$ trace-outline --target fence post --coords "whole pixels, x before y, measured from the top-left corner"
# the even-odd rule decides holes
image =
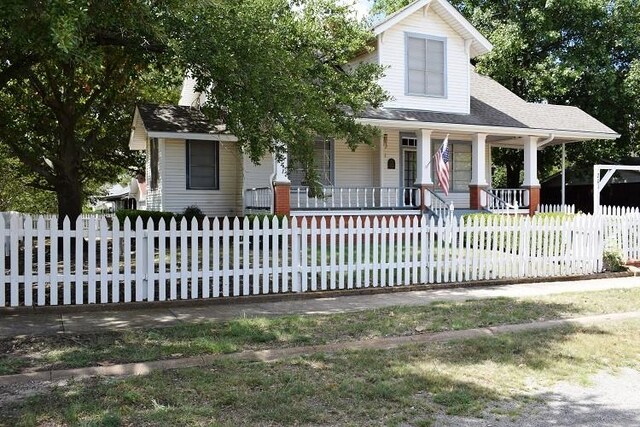
[[[291,218],[291,245],[292,257],[291,272],[292,270],[291,278],[292,282],[291,287],[292,292],[300,292],[300,250],[299,231],[298,222],[297,218]]]

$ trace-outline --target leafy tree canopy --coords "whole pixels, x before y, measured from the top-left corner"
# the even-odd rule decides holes
[[[638,151],[639,129],[638,123],[640,104],[640,3],[636,0],[451,0],[452,4],[491,41],[495,48],[492,52],[479,58],[476,66],[480,72],[490,76],[527,101],[574,105],[589,113],[621,134],[619,141],[593,142],[567,145],[568,157],[578,164],[591,164],[603,158],[615,160]],[[374,12],[390,13],[412,1],[406,0],[374,0]],[[543,172],[552,170],[557,162],[557,149],[543,151],[541,162]],[[497,156],[504,164],[521,166],[520,153],[505,150]],[[519,168],[511,171],[511,186],[520,173]]]
[[[87,183],[113,181],[124,167],[136,162],[127,147],[133,109],[136,101],[176,102],[176,89],[185,70],[195,77],[210,101],[205,112],[213,119],[223,119],[255,161],[268,151],[291,152],[294,158],[309,159],[313,135],[345,137],[351,146],[370,141],[375,129],[357,124],[347,112],[357,112],[369,105],[379,105],[386,97],[376,82],[381,70],[373,65],[346,67],[348,61],[366,49],[369,35],[363,24],[352,19],[349,9],[332,0],[189,0],[166,0],[118,2],[67,0],[6,0],[0,3],[0,102],[9,108],[0,109],[0,142],[19,163],[32,186],[56,192],[59,214],[75,217],[80,213]]]

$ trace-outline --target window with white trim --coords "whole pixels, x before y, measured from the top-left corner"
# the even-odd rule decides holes
[[[440,97],[446,97],[446,40],[418,35],[406,35],[406,84],[407,94],[412,95],[416,95]]]
[[[334,142],[332,139],[318,138],[314,141],[313,154],[313,159],[319,182],[323,186],[334,186],[334,181],[333,159],[334,155]],[[292,186],[307,186],[306,177],[306,169],[300,165],[290,170],[289,177]]]
[[[187,189],[206,190],[219,190],[219,141],[190,140],[186,140],[187,152]]]

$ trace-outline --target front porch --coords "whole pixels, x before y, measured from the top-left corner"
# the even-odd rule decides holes
[[[494,189],[490,188],[482,189],[480,195],[480,208],[470,209],[471,193],[462,193],[446,196],[429,188],[375,187],[322,187],[320,194],[316,194],[308,187],[291,187],[289,194],[289,212],[290,216],[333,215],[418,215],[425,213],[440,217],[456,213],[456,210],[511,214],[528,214],[530,197],[528,189]],[[275,213],[273,202],[273,189],[265,187],[245,190],[244,195],[245,214],[254,214]],[[468,203],[455,203],[466,196]]]
[[[439,217],[455,211],[533,214],[539,205],[539,185],[537,177],[537,150],[545,145],[539,137],[510,137],[482,134],[447,134],[426,129],[408,130],[384,128],[378,141],[369,146],[362,146],[353,151],[340,141],[317,140],[314,154],[321,185],[318,189],[305,185],[304,171],[289,166],[286,157],[283,162],[274,162],[272,185],[256,188],[245,188],[243,196],[245,213],[272,213],[296,216],[323,215],[408,215],[431,214]],[[491,188],[492,170],[491,149],[498,146],[520,148],[525,151],[524,180],[521,188]],[[434,155],[442,146],[444,138],[448,139],[450,182],[448,195],[443,192],[434,167]]]

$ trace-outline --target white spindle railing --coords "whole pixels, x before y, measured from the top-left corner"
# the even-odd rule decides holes
[[[442,218],[447,219],[451,215],[453,215],[454,208],[453,203],[447,204],[447,202],[434,192],[428,189],[427,189],[425,194],[426,200],[425,199],[426,205],[438,218]]]
[[[575,205],[565,205],[557,204],[559,205],[547,204],[540,204],[536,212],[539,213],[558,213],[575,214]]]
[[[272,208],[272,189],[267,187],[263,187],[261,188],[256,188],[246,189],[244,192],[244,201],[245,211],[249,212],[256,211],[266,212],[265,211],[271,212]]]
[[[528,190],[523,188],[511,189],[506,188],[502,189],[493,189],[491,188],[486,190],[487,194],[494,197],[489,197],[488,203],[497,203],[493,206],[486,206],[490,209],[510,209],[514,207],[521,208],[526,208],[529,204],[529,195]]]
[[[411,208],[420,208],[420,191],[416,188],[384,187],[322,187],[315,192],[309,187],[291,187],[291,210],[307,210],[380,209]]]

